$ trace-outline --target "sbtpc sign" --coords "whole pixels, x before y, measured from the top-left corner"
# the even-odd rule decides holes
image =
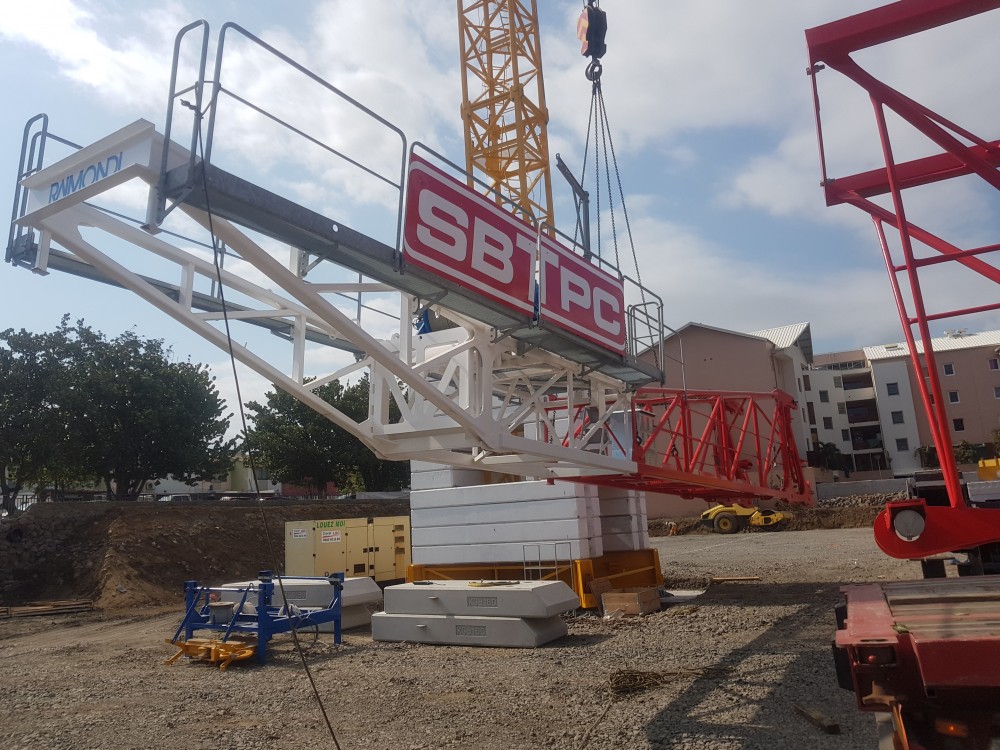
[[[543,235],[540,248],[539,301],[538,315],[540,322],[553,324],[623,356],[626,351],[626,328],[623,284],[618,278],[610,275]]]
[[[537,239],[532,228],[420,158],[413,155],[409,167],[404,236],[404,256],[407,263],[423,268],[457,283],[474,294],[481,294],[528,318],[534,317],[534,273]]]
[[[403,249],[405,261],[458,284],[473,294],[481,294],[514,311],[573,333],[620,355],[626,352],[626,339],[623,286],[620,280],[597,268],[549,238],[538,234],[535,229],[417,156],[410,157]]]

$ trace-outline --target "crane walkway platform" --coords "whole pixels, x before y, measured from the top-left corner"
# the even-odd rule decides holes
[[[631,354],[621,357],[566,331],[537,322],[526,316],[519,316],[502,304],[420,267],[406,265],[399,250],[213,165],[201,162],[176,167],[166,173],[164,195],[168,198],[221,217],[392,287],[421,301],[431,302],[493,327],[501,335],[509,336],[529,348],[547,351],[579,364],[587,371],[597,371],[634,387],[662,381],[663,371],[651,363],[643,362]]]

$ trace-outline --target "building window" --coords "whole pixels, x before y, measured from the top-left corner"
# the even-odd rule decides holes
[[[838,413],[841,414],[845,414],[847,413],[846,404],[845,402],[839,402],[838,405]]]
[[[843,388],[843,381],[842,376],[834,376],[833,380],[835,388]]]
[[[996,358],[990,358],[988,361],[989,369],[993,371],[1000,370],[1000,361]]]
[[[909,452],[908,440],[907,438],[896,438],[896,452]]]
[[[994,396],[996,399],[1000,399],[1000,386],[994,386]]]
[[[892,411],[891,414],[892,424],[904,424],[904,416],[902,411]]]
[[[948,399],[950,403],[960,403],[959,394],[958,390],[948,391]]]
[[[899,395],[899,386],[897,382],[890,382],[886,384],[887,395]]]
[[[829,430],[833,430],[833,422],[832,417],[823,417],[823,425],[824,429]]]
[[[962,432],[965,430],[964,419],[960,418],[954,418],[953,421],[953,428],[955,432]]]
[[[829,396],[828,391],[824,390],[819,390],[819,396],[820,402],[829,402]]]
[[[955,374],[954,366],[953,363],[945,363],[943,366],[943,371],[945,376],[951,376]]]
[[[808,392],[811,388],[810,375],[803,375],[804,390]]]
[[[841,436],[843,441],[846,442],[850,442],[850,431],[847,429],[842,429],[841,432]]]

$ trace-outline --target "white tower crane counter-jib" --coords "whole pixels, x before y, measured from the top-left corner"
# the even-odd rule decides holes
[[[442,156],[408,140],[399,129],[277,50],[233,23],[222,26],[212,76],[207,76],[208,25],[198,21],[177,34],[164,133],[140,120],[83,149],[50,132],[43,114],[26,125],[6,261],[39,273],[60,270],[130,290],[354,435],[381,458],[423,461],[498,473],[743,502],[769,497],[801,504],[809,501],[790,427],[792,400],[783,393],[709,393],[662,389],[662,304],[657,296],[567,237],[502,206],[504,200],[480,183],[488,197],[467,186],[469,176]],[[360,194],[362,181],[376,182],[395,221],[380,223],[382,235],[358,230],[213,163],[213,151],[224,155],[234,112],[258,116],[275,139],[302,144],[354,177],[344,183]],[[316,106],[360,123],[382,161],[376,165],[267,110],[249,94],[227,88],[227,44],[313,86]],[[353,420],[314,393],[324,383],[367,374],[370,389],[367,419]],[[130,180],[147,184],[147,215],[136,221],[95,203],[102,194]],[[249,324],[291,342],[286,363],[234,342],[226,332],[229,322]],[[181,50],[200,30],[200,66],[183,82]],[[211,242],[173,241],[175,226],[201,227]],[[349,353],[347,365],[330,368],[329,347]],[[189,144],[176,143],[185,116],[190,119]],[[289,262],[278,261],[275,243],[292,248]],[[51,164],[45,156],[58,147],[70,153]]]

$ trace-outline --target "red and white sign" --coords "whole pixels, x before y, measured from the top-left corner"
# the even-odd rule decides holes
[[[403,251],[405,261],[455,282],[474,293],[483,295],[529,318],[534,316],[535,257],[537,250],[537,237],[533,228],[417,156],[411,156],[405,214]]]
[[[542,236],[540,266],[539,321],[557,324],[556,325],[622,355],[626,353],[626,327],[623,283],[547,237]]]
[[[403,240],[404,262],[426,270],[460,285],[472,295],[481,295],[525,316],[567,331],[618,354],[626,353],[626,327],[623,283],[546,236],[540,237],[533,227],[414,154],[409,164]],[[536,277],[538,290],[538,303],[536,311]]]

